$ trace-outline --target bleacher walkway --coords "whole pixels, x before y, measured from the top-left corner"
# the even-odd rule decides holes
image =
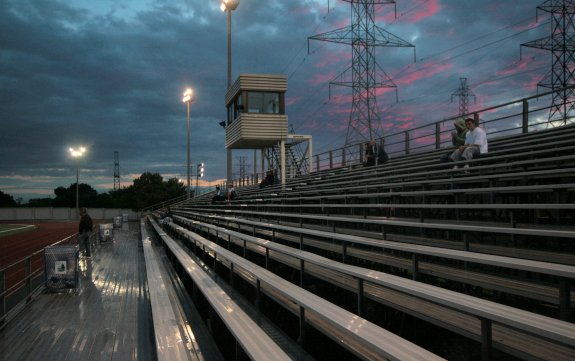
[[[52,361],[71,360],[114,360],[123,361],[127,360],[150,361],[157,359],[156,354],[150,302],[148,297],[144,256],[139,239],[139,223],[124,223],[122,229],[115,229],[113,243],[98,244],[94,250],[92,259],[80,259],[80,282],[76,292],[42,293],[0,331],[0,360]],[[191,358],[194,353],[193,347],[189,345]]]

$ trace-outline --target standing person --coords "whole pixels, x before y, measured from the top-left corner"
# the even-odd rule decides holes
[[[468,131],[464,145],[459,146],[451,155],[451,161],[459,161],[463,159],[467,160],[471,160],[480,154],[484,154],[488,152],[488,144],[486,134],[484,130],[476,126],[474,119],[468,118],[464,121]],[[465,165],[466,169],[469,165]],[[457,166],[454,167],[456,170]]]
[[[93,223],[91,217],[87,213],[87,209],[83,206],[80,210],[80,214],[81,218],[79,224],[79,240],[80,248],[83,248],[85,253],[86,258],[91,258],[91,251],[90,238],[92,233],[93,227]]]

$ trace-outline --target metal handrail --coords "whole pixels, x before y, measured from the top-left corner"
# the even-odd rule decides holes
[[[45,272],[44,258],[36,268],[32,269],[32,259],[43,253],[45,249],[41,249],[0,269],[0,329],[4,327],[8,317],[12,311],[24,302],[28,303],[32,297],[42,286],[40,285],[32,289],[32,280],[37,278]],[[21,267],[27,271],[25,276],[16,280],[15,283],[6,289],[6,275],[9,271]],[[26,290],[17,300],[9,300],[15,305],[8,310],[8,305],[9,297],[15,294],[22,289]],[[53,246],[68,242],[78,234],[76,233],[65,238],[50,245]]]
[[[549,110],[552,106],[544,106],[530,109],[530,101],[544,98],[564,89],[575,88],[575,84],[565,88],[547,92],[489,107],[466,114],[451,117],[398,132],[389,134],[376,140],[385,143],[387,153],[392,157],[402,156],[416,152],[433,150],[451,146],[449,135],[452,130],[452,121],[460,117],[466,118],[470,117],[481,123],[490,138],[515,134],[544,129],[548,124],[547,116],[543,113]],[[362,143],[357,143],[346,147],[338,148],[314,155],[315,171],[323,170],[358,164],[361,157]],[[521,109],[510,114],[506,112],[519,107]]]
[[[183,195],[164,201],[145,207],[141,210],[142,212],[153,211],[159,209],[161,209],[186,200],[187,199],[187,195]]]

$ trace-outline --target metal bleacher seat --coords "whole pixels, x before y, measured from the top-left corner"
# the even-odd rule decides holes
[[[223,241],[232,242],[249,248],[253,252],[259,252],[267,258],[273,256],[276,261],[285,262],[293,267],[300,268],[300,272],[308,272],[317,277],[325,277],[335,284],[356,290],[359,299],[366,297],[377,298],[375,290],[367,291],[369,285],[375,285],[398,292],[406,296],[425,301],[423,305],[400,297],[394,307],[413,307],[410,311],[425,319],[435,319],[449,329],[463,327],[462,332],[471,332],[481,339],[483,352],[489,353],[492,343],[496,347],[515,348],[514,353],[525,355],[546,355],[551,358],[568,360],[575,356],[575,329],[571,323],[539,315],[512,307],[447,290],[365,268],[345,264],[324,258],[316,254],[260,239],[227,228],[196,221],[191,221],[181,217],[176,217],[178,222],[197,230],[205,230],[220,237]],[[467,254],[469,260],[489,263],[493,262],[508,266],[546,272],[559,271],[562,276],[572,277],[575,272],[572,266],[553,266],[546,270],[546,265],[536,262],[528,262],[475,254]],[[478,322],[475,327],[470,329],[458,324],[466,314],[473,318],[461,323]],[[190,234],[188,230],[175,226],[176,232]],[[328,275],[317,269],[334,272],[340,275]],[[466,258],[465,253],[458,253],[457,257]],[[288,261],[294,258],[298,259],[300,263]],[[281,260],[281,255],[287,255],[287,260]],[[440,256],[440,250],[436,249],[436,254]],[[349,239],[350,243],[359,239]],[[427,252],[419,248],[419,252]],[[462,314],[455,315],[453,311]]]

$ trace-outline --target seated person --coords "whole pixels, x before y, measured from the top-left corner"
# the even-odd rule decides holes
[[[267,187],[265,186],[273,185],[275,181],[275,178],[274,174],[272,170],[268,170],[266,174],[266,178],[260,183],[259,187],[262,188]]]
[[[376,143],[375,140],[371,140],[365,144],[365,151],[364,155],[365,155],[363,164],[365,168],[366,167],[375,165],[376,161],[375,151],[375,147]]]
[[[367,166],[371,166],[386,163],[389,159],[388,155],[383,148],[383,138],[381,147],[376,142],[375,140],[371,140],[365,144],[365,157],[363,165],[367,167]]]
[[[228,189],[226,193],[226,197],[228,202],[236,198],[237,194],[236,195],[235,187],[231,184]]]
[[[216,190],[215,194],[212,199],[212,202],[210,203],[214,204],[218,201],[222,201],[225,199],[223,193],[218,185],[217,187],[216,185]]]
[[[384,140],[382,137],[381,142],[381,146],[377,146],[376,149],[377,161],[377,165],[386,163],[389,159],[389,155],[386,152],[384,148]]]
[[[173,215],[171,210],[169,206],[168,206],[165,213],[163,215],[161,220],[160,221],[161,224],[169,223],[173,221]]]
[[[451,132],[452,144],[456,149],[460,146],[464,145],[465,141],[466,135],[468,131],[465,124],[465,120],[463,118],[459,118],[454,121],[454,128],[456,129]],[[451,161],[451,155],[453,151],[448,152],[450,153],[446,153],[439,159],[442,163]]]
[[[465,123],[468,130],[464,144],[460,146],[452,153],[450,157],[452,161],[471,160],[479,154],[484,154],[488,152],[488,144],[486,134],[484,130],[476,126],[474,119],[470,118],[466,118]],[[468,168],[468,165],[464,166]],[[457,166],[453,167],[457,169]]]

